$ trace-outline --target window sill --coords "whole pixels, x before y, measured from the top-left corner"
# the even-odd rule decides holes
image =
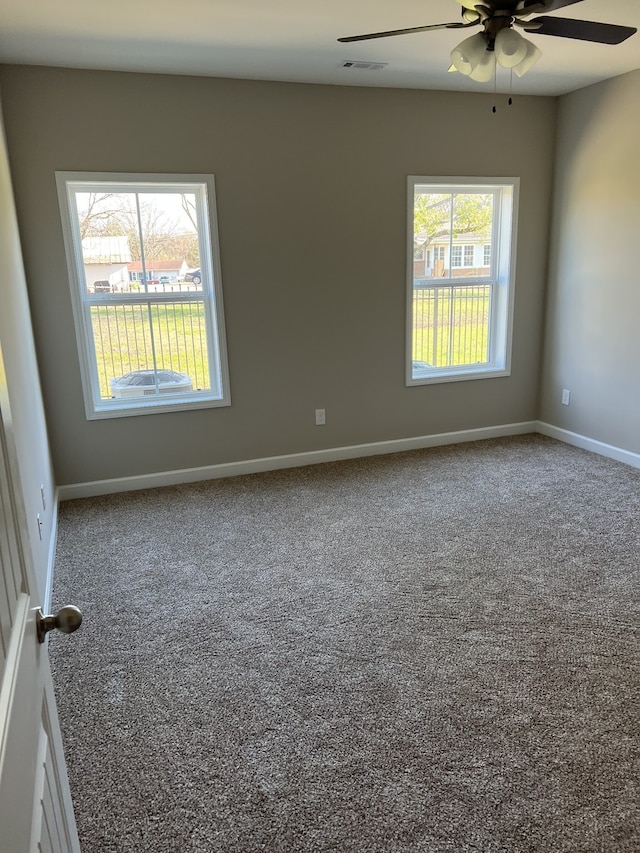
[[[165,399],[159,400],[134,400],[124,403],[120,400],[111,402],[102,402],[93,409],[86,412],[87,420],[97,420],[156,414],[230,406],[232,401],[227,397],[223,398],[207,395],[180,399],[174,398],[170,400]]]
[[[407,377],[406,383],[407,387],[419,385],[438,384],[453,382],[486,379],[508,376],[510,375],[510,370],[504,367],[490,368],[492,367],[483,366],[477,369],[449,370],[442,369],[436,373],[427,373],[421,374],[418,372]]]

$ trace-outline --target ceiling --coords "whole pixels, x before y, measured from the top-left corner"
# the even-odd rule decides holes
[[[457,73],[447,73],[450,49],[473,31],[442,30],[341,45],[335,40],[341,36],[460,20],[461,5],[455,0],[88,0],[0,0],[0,63],[35,64],[81,68],[198,75],[346,85],[468,91],[493,91],[493,84],[478,84]],[[544,51],[541,61],[524,78],[513,78],[513,93],[555,96],[640,67],[640,32],[617,47],[545,36],[526,35]],[[553,15],[640,27],[640,0],[584,0]],[[380,70],[346,69],[341,63],[351,60],[389,63]],[[498,68],[498,91],[509,91],[510,72]]]

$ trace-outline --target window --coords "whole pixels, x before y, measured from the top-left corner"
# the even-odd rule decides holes
[[[451,267],[462,267],[462,246],[458,245],[459,246],[451,246]]]
[[[474,245],[464,245],[464,267],[473,267],[474,257]]]
[[[62,173],[56,175],[70,279],[86,411],[89,419],[228,405],[229,397],[213,176],[169,176]]]
[[[510,370],[510,357],[515,249],[514,239],[517,207],[518,179],[443,179],[411,177],[409,181],[409,246],[412,253],[415,234],[420,234],[425,245],[434,244],[434,258],[441,247],[443,263],[430,269],[424,276],[415,277],[411,255],[408,265],[408,283],[407,384],[411,385],[508,375]],[[474,267],[475,245],[483,247],[483,266]]]

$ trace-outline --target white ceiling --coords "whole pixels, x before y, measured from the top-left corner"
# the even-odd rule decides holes
[[[460,4],[454,0],[194,0],[0,0],[0,62],[100,69],[200,75],[333,84],[469,91],[493,90],[493,84],[478,84],[457,73],[447,74],[450,50],[472,31],[443,30],[342,45],[335,40],[340,36],[460,20]],[[544,51],[541,61],[523,79],[513,79],[513,93],[559,95],[640,67],[640,32],[621,45],[609,46],[545,36],[527,35]],[[558,17],[570,17],[640,27],[640,0],[584,0],[552,14]],[[344,60],[363,60],[389,63],[383,70],[366,71],[341,68]],[[510,73],[499,68],[497,86],[500,91],[508,91]]]

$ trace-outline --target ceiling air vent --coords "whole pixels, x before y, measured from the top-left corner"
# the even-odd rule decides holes
[[[347,68],[363,70],[370,70],[374,71],[383,69],[389,64],[386,62],[377,62],[355,61],[346,61],[342,63],[342,68]]]

